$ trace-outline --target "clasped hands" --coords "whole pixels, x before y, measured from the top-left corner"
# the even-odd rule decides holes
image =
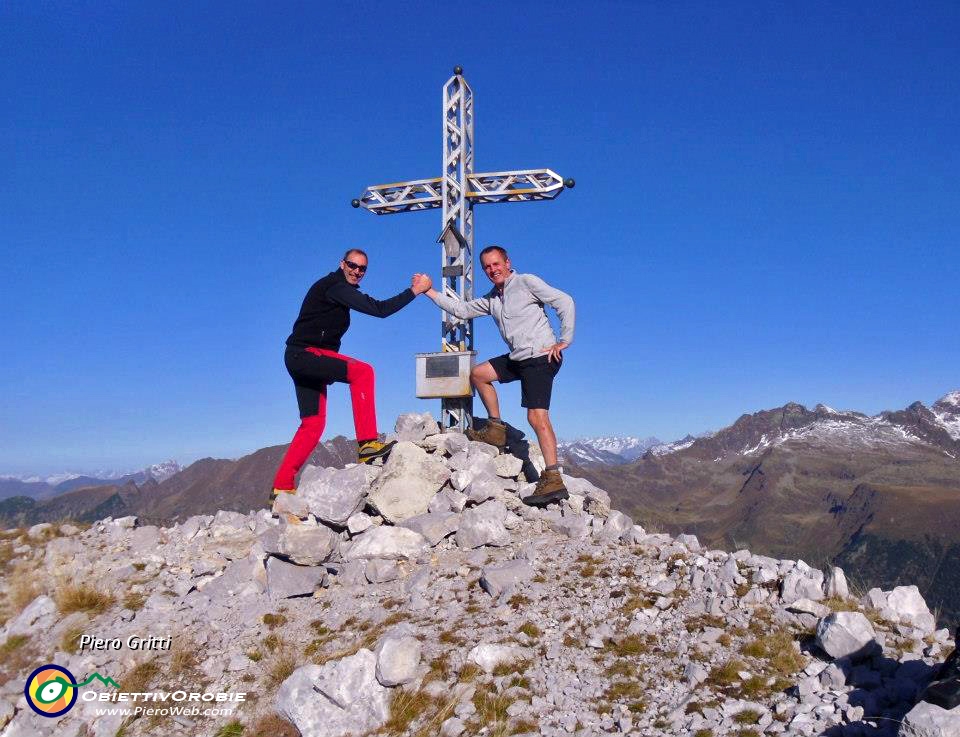
[[[412,276],[411,283],[411,290],[417,295],[425,293],[432,288],[432,278],[427,274],[416,273]]]

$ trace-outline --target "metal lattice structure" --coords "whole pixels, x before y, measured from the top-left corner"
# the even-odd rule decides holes
[[[474,204],[516,202],[555,199],[565,187],[574,187],[573,179],[564,180],[550,168],[474,174],[474,93],[462,74],[462,68],[456,67],[453,76],[443,85],[443,174],[440,178],[422,179],[368,187],[352,204],[379,215],[442,208],[442,230],[449,236],[441,239],[441,262],[442,289],[446,295],[468,300],[474,298]],[[442,316],[441,343],[443,351],[474,351],[473,320],[462,320],[444,311]],[[441,427],[464,430],[472,424],[472,396],[441,399]],[[452,227],[454,238],[448,235]]]

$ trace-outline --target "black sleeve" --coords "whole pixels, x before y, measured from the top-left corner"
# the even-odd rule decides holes
[[[327,292],[327,298],[350,309],[379,318],[385,318],[395,313],[411,302],[416,296],[410,288],[386,300],[377,300],[345,283],[332,285]]]

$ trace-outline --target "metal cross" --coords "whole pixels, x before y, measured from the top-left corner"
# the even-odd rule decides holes
[[[564,180],[551,169],[539,169],[484,173],[474,173],[474,93],[464,78],[462,67],[456,66],[452,77],[443,85],[443,173],[441,177],[370,186],[351,204],[356,208],[361,207],[378,215],[442,208],[442,230],[440,240],[442,247],[442,288],[444,293],[465,300],[473,299],[474,275],[473,260],[475,204],[555,199],[565,188],[575,187],[574,179]],[[442,318],[442,351],[465,352],[474,350],[473,320],[462,320],[444,311]],[[441,427],[465,430],[472,422],[472,395],[442,398]]]

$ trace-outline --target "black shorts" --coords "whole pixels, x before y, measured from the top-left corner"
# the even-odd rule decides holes
[[[500,383],[509,383],[519,379],[521,383],[521,406],[530,409],[549,409],[554,377],[559,371],[562,364],[562,358],[558,361],[548,361],[548,355],[518,361],[510,359],[508,353],[488,360],[495,372]]]

